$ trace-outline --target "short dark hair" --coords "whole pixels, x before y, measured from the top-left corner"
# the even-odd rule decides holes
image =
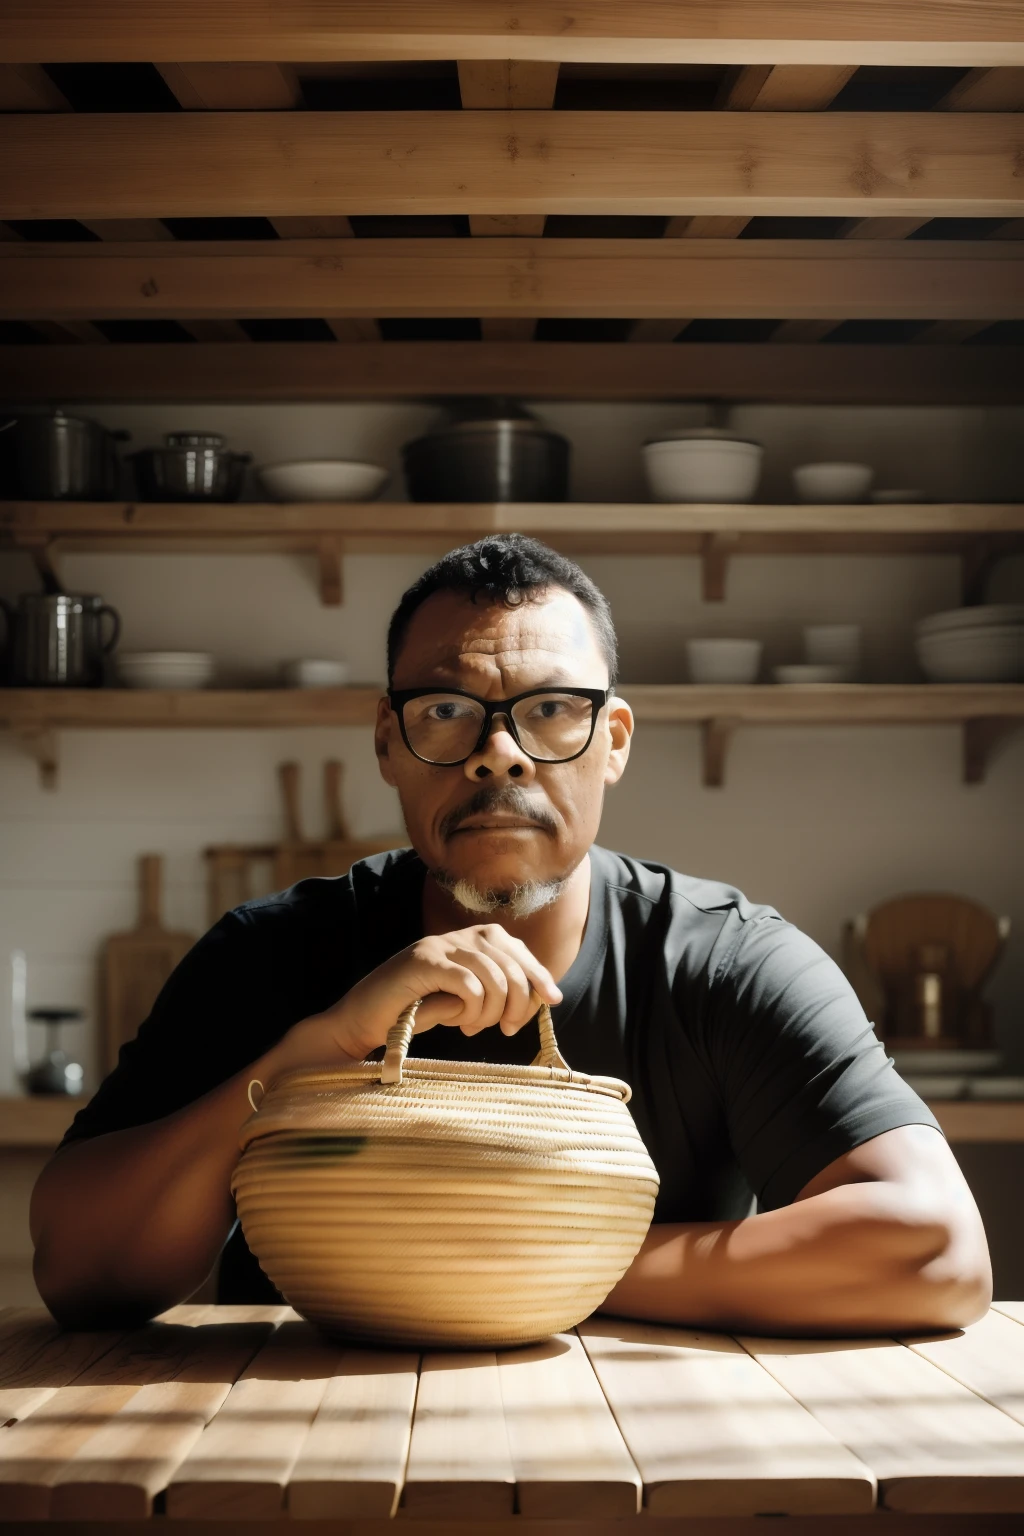
[[[392,683],[397,658],[411,620],[418,608],[435,592],[450,591],[467,594],[474,602],[500,603],[511,609],[528,599],[529,595],[556,586],[574,595],[588,613],[609,671],[609,684],[615,684],[617,672],[617,641],[609,603],[595,583],[573,562],[533,538],[516,533],[490,536],[446,553],[405,591],[390,621],[387,642],[388,684]]]

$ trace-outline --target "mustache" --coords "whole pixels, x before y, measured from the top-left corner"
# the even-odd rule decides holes
[[[503,786],[482,786],[465,802],[447,813],[440,822],[439,830],[443,839],[448,840],[464,821],[473,816],[499,811],[527,818],[546,831],[553,832],[557,830],[556,820],[550,811],[519,787],[511,784]]]

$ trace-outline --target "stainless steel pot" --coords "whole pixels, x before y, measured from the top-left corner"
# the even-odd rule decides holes
[[[458,411],[435,430],[403,446],[403,463],[409,495],[413,501],[462,502],[517,502],[562,501],[567,497],[570,453],[569,440],[543,426],[525,409],[500,400],[480,403]]]
[[[245,468],[253,456],[225,450],[223,437],[217,434],[197,433],[173,433],[166,435],[164,448],[141,450],[129,456],[135,471],[139,497],[152,501],[197,501],[228,502],[237,500],[241,492]]]
[[[20,596],[16,608],[0,599],[0,607],[6,623],[5,671],[9,682],[16,686],[74,686],[95,687],[104,683],[104,660],[115,648],[120,634],[120,615],[98,596],[90,594],[29,594]],[[110,633],[103,638],[103,618],[110,619]]]
[[[10,499],[57,500],[97,500],[117,498],[120,488],[120,467],[115,444],[129,439],[128,432],[110,432],[91,419],[68,415],[60,410],[45,412],[31,412],[0,420],[0,496]]]

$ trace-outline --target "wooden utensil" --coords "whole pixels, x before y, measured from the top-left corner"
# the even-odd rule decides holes
[[[301,771],[299,763],[289,762],[280,765],[279,772],[285,815],[286,838],[276,851],[274,863],[274,888],[285,888],[305,878],[339,876],[347,873],[353,863],[374,853],[387,851],[396,845],[394,840],[364,840],[351,838],[342,807],[343,764],[333,759],[324,763],[324,790],[327,818],[327,837],[322,840],[307,839],[303,834],[300,804]]]
[[[108,1071],[115,1067],[120,1047],[134,1036],[151,1009],[161,988],[177,964],[195,942],[194,934],[164,929],[161,920],[161,892],[163,860],[160,855],[147,854],[139,859],[140,893],[140,914],[138,928],[111,936],[105,943],[101,960],[103,1026],[102,1047],[104,1069]]]

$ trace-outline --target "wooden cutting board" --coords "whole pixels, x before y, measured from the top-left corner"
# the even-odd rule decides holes
[[[300,805],[300,764],[293,762],[281,763],[279,770],[285,817],[286,838],[274,852],[274,884],[277,889],[284,889],[305,878],[341,876],[347,873],[353,863],[374,853],[387,851],[397,845],[394,839],[378,840],[354,839],[350,834],[342,807],[342,787],[343,765],[334,759],[324,763],[324,792],[327,817],[327,837],[321,840],[308,839],[303,835]]]
[[[150,854],[139,859],[140,893],[140,918],[136,929],[111,936],[105,943],[101,959],[101,988],[103,1019],[102,1050],[104,1071],[110,1071],[116,1064],[120,1047],[133,1038],[150,1011],[162,986],[180,960],[195,942],[194,934],[164,929],[161,920],[163,857]]]

